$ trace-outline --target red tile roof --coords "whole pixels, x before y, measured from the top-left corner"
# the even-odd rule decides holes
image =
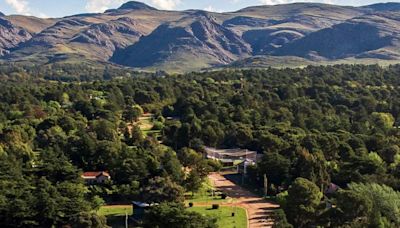
[[[93,177],[93,178],[103,175],[109,177],[110,177],[110,174],[108,172],[102,171],[99,171],[95,172],[84,172],[82,176],[83,177]]]

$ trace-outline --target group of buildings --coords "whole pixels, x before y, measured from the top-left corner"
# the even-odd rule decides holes
[[[209,147],[205,147],[206,154],[208,159],[212,159],[221,162],[224,167],[232,167],[237,168],[238,172],[246,174],[247,172],[247,167],[250,165],[255,165],[260,158],[260,155],[256,151],[252,151],[245,149],[218,149]],[[109,173],[105,171],[96,171],[94,172],[84,172],[81,177],[84,179],[85,183],[89,185],[98,184],[103,184],[112,179]]]
[[[209,147],[204,147],[208,159],[218,160],[224,167],[228,167],[237,168],[238,173],[247,174],[247,166],[258,164],[257,163],[262,155],[258,154],[256,151],[252,151],[245,149],[220,149]]]

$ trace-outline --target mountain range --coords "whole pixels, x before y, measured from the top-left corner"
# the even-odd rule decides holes
[[[109,64],[145,70],[186,71],[223,67],[281,66],[359,62],[395,63],[400,60],[400,3],[383,3],[358,7],[344,6],[314,3],[299,3],[248,7],[235,12],[217,13],[200,10],[170,11],[159,10],[140,2],[133,1],[123,4],[120,8],[107,10],[103,13],[74,15],[61,18],[52,18],[46,19],[28,16],[0,14],[0,61],[24,64],[45,65],[57,63],[68,63]]]

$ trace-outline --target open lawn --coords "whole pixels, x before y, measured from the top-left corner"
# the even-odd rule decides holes
[[[217,218],[218,220],[218,226],[222,228],[246,228],[247,226],[247,221],[246,210],[242,208],[238,207],[229,207],[223,206],[216,210],[211,210],[211,206],[207,207],[196,207],[188,208],[187,210],[199,213],[206,216],[213,216]],[[232,217],[232,212],[235,212],[235,217]]]
[[[139,126],[142,131],[150,131],[153,127],[154,125],[152,121],[152,116],[147,116],[149,117],[140,117],[139,120]]]
[[[104,206],[99,209],[97,213],[100,215],[107,216],[125,216],[127,211],[129,216],[133,214],[133,209],[131,205],[117,205],[115,206]]]
[[[133,209],[131,205],[111,205],[109,206],[104,206],[99,209],[97,213],[100,215],[106,216],[107,218],[107,224],[112,227],[115,228],[125,228],[126,215],[126,211],[130,217],[133,213]]]
[[[192,197],[192,196],[187,194],[186,196],[185,194],[186,201],[187,203],[191,202],[196,203],[203,203],[201,204],[210,203],[219,203],[228,202],[228,199],[221,199],[221,197],[220,196],[216,196],[212,197],[213,196],[204,195],[194,194],[196,195]]]
[[[213,203],[221,203],[226,202],[230,199],[221,199],[221,196],[218,195],[222,192],[219,192],[215,191],[214,185],[208,178],[203,184],[199,191],[192,194],[191,192],[187,192],[185,195],[186,203],[192,202],[195,203],[200,203],[204,204]],[[214,189],[214,194],[213,192]]]
[[[147,136],[152,135],[156,137],[160,136],[161,132],[160,130],[153,130],[154,125],[153,118],[153,114],[149,114],[139,118],[138,126],[139,126],[145,136]]]

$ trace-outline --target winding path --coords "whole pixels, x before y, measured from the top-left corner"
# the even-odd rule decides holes
[[[213,173],[208,176],[218,190],[225,192],[233,199],[234,205],[240,207],[245,208],[247,212],[248,222],[248,228],[263,228],[272,227],[273,221],[269,216],[273,210],[279,208],[279,205],[269,202],[266,200],[237,185],[220,174],[216,173]]]

